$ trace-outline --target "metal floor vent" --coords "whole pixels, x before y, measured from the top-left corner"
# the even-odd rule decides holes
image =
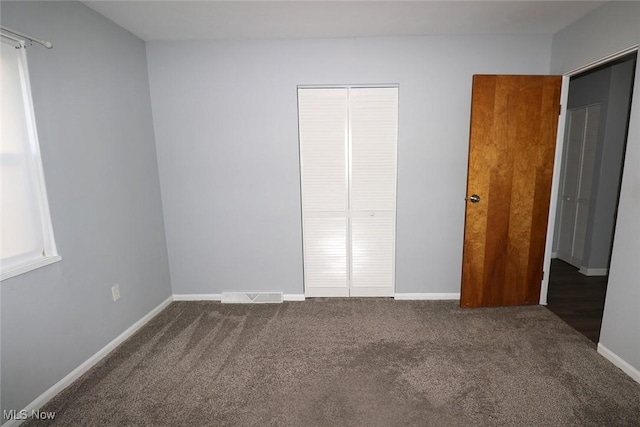
[[[259,293],[241,292],[222,292],[221,303],[242,304],[269,303],[283,303],[283,292],[263,292]]]

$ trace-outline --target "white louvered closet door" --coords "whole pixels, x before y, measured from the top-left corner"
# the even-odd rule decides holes
[[[393,296],[395,269],[395,228],[397,141],[397,115],[398,95],[397,88],[352,88],[318,89],[299,89],[299,124],[301,155],[305,289],[306,296]]]
[[[395,234],[397,139],[397,111],[398,93],[397,88],[353,88],[349,94],[349,109],[351,144],[350,193],[351,240],[351,286],[350,295],[355,296],[394,296],[395,258]]]
[[[303,236],[305,295],[310,297],[321,296],[349,296],[348,239],[348,188],[347,167],[348,148],[345,142],[348,119],[347,89],[300,89],[298,93],[299,125],[303,219]]]
[[[588,223],[596,154],[600,115],[600,104],[595,104],[590,106],[569,110],[569,124],[566,142],[565,167],[560,204],[560,223],[557,253],[559,258],[577,267],[581,267],[584,256],[585,244],[588,231]]]

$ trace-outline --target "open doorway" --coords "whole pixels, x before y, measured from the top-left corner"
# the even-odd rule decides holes
[[[623,168],[627,137],[637,56],[635,52],[570,77],[568,102],[554,233],[547,299],[547,307],[566,322],[594,342],[598,343],[604,305]]]

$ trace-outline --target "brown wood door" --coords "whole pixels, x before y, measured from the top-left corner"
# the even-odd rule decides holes
[[[558,76],[532,76],[476,75],[473,80],[470,139],[461,296],[461,307],[469,307],[538,304],[540,292],[558,119],[562,77]]]

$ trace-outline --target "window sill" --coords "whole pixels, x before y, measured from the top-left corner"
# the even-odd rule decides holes
[[[50,256],[27,262],[27,263],[4,270],[0,274],[0,282],[5,280],[28,272],[48,265],[52,264],[61,260],[61,256],[57,255],[53,256]]]

